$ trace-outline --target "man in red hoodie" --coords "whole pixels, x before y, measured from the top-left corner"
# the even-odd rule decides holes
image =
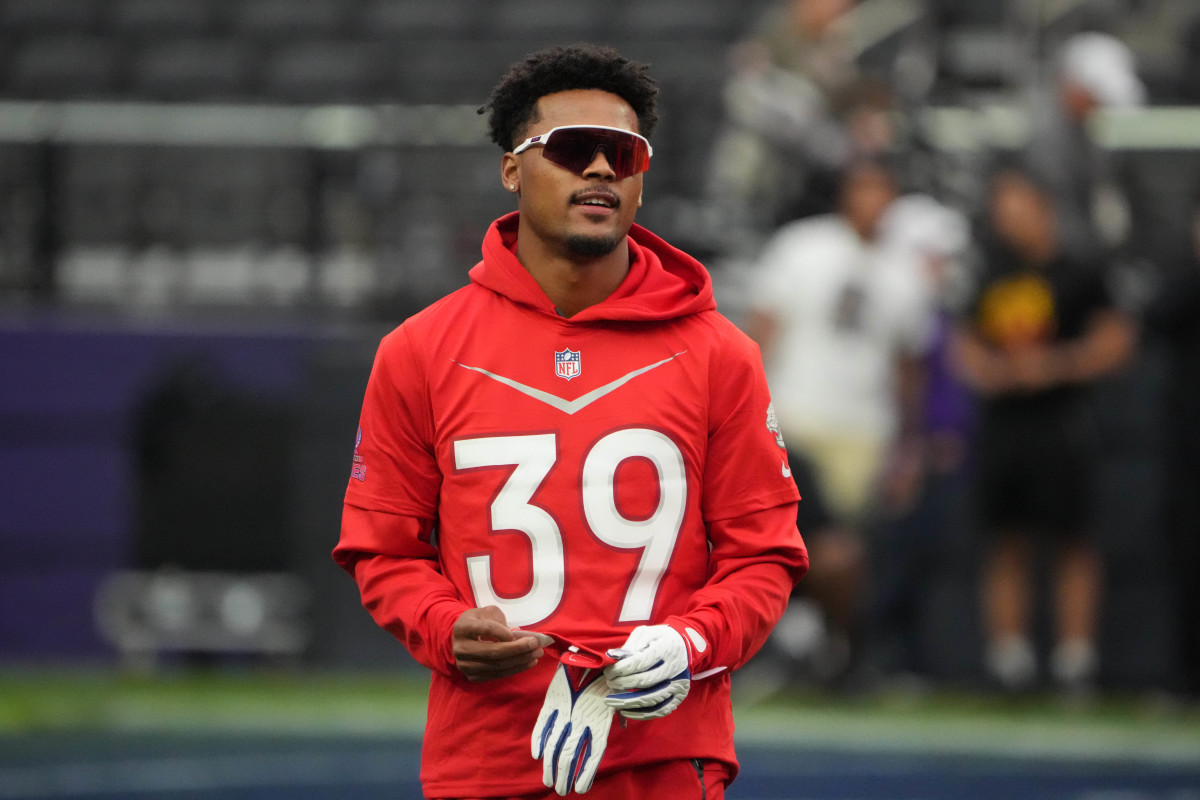
[[[367,388],[335,560],[356,578],[367,611],[432,671],[421,780],[428,798],[542,798],[587,791],[592,798],[720,798],[736,773],[729,676],[762,646],[809,561],[795,522],[798,500],[755,345],[717,312],[709,276],[699,263],[633,222],[650,160],[657,88],[641,66],[610,50],[586,45],[535,52],[509,70],[488,99],[490,134],[503,151],[500,174],[520,209],[492,223],[468,285],[412,317],[382,340]]]

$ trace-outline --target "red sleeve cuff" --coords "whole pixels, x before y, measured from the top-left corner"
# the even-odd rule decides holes
[[[459,616],[470,607],[465,604],[451,599],[442,599],[431,604],[424,614],[426,622],[425,629],[429,637],[428,644],[431,654],[436,653],[444,667],[443,671],[453,675],[458,671],[453,651],[453,628]]]
[[[707,634],[703,632],[699,625],[682,617],[669,617],[665,623],[682,636],[688,651],[689,670],[694,674],[703,671],[709,667],[713,650]]]

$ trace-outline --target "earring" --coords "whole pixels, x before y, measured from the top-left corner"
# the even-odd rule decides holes
[[[508,188],[515,191],[516,187],[515,184],[510,184]]]

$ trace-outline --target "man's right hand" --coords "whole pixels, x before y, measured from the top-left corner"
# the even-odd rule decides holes
[[[544,653],[535,634],[508,628],[503,612],[495,606],[465,610],[457,619],[452,629],[452,648],[457,668],[471,681],[483,681],[515,675],[536,665]]]

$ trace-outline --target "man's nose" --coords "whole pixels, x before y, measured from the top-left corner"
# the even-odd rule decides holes
[[[615,178],[615,172],[608,160],[607,156],[603,147],[598,147],[595,152],[591,161],[582,173],[584,178],[598,178],[604,180],[610,180]]]

